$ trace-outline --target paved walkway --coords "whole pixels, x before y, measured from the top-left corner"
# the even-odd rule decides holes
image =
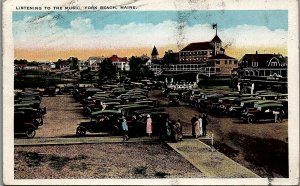
[[[166,143],[185,158],[192,164],[202,172],[205,176],[214,178],[259,178],[259,176],[243,166],[232,160],[223,154],[217,151],[216,150],[212,152],[210,147],[204,143],[196,139],[184,139],[183,141],[176,143]]]

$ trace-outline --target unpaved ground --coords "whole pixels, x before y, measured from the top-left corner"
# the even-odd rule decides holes
[[[79,178],[83,179],[92,178],[176,178],[185,177],[183,178],[201,177],[204,175],[173,150],[163,144],[151,143],[107,143],[105,144],[91,144],[77,145],[55,146],[47,146],[15,147],[15,153],[14,157],[15,161],[15,179],[52,179],[57,178],[61,179],[66,178]]]
[[[243,165],[262,177],[288,177],[288,120],[285,119],[282,123],[270,123],[262,122],[258,124],[246,124],[241,121],[242,120],[225,117],[216,117],[208,114],[208,120],[207,133],[210,137],[213,132],[215,140],[215,148],[229,157]],[[160,91],[153,91],[150,96],[159,99],[161,104],[170,115],[171,119],[181,119],[183,126],[183,132],[191,135],[191,125],[190,121],[194,114],[199,114],[200,112],[185,103],[180,103],[180,107],[169,107],[167,104],[167,99],[160,96]],[[209,139],[203,142],[210,144]]]
[[[209,137],[213,132],[215,139],[215,148],[229,157],[243,165],[262,177],[288,177],[288,121],[286,120],[281,123],[263,123],[250,125],[241,123],[239,120],[230,118],[221,118],[209,115],[208,118],[209,124],[207,127]],[[77,124],[88,119],[83,116],[81,105],[74,100],[71,96],[60,96],[56,97],[43,97],[42,104],[47,107],[48,112],[44,119],[45,124],[38,129],[36,136],[37,138],[50,137],[74,137]],[[167,100],[159,97],[159,91],[155,91],[149,96],[159,98],[166,111],[169,112],[172,119],[181,119],[183,124],[183,132],[187,134],[191,134],[191,128],[190,121],[194,114],[200,114],[197,110],[183,103],[178,107],[166,107]],[[51,149],[52,147],[48,146],[42,151],[46,151],[47,148]],[[176,161],[171,166],[177,166]],[[140,155],[144,156],[144,153],[141,151]],[[60,147],[54,145],[54,149]],[[203,141],[208,143],[211,141]],[[127,156],[131,156],[130,152]]]
[[[78,125],[82,121],[88,121],[89,119],[82,114],[83,110],[82,105],[76,101],[72,96],[68,95],[62,95],[64,96],[48,97],[42,97],[42,106],[46,106],[47,109],[47,113],[44,117],[44,125],[38,128],[36,132],[36,138],[43,137],[61,137],[74,136]]]

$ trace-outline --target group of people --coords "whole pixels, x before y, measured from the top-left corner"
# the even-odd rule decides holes
[[[182,140],[183,137],[182,130],[181,120],[179,119],[176,121],[170,121],[169,118],[159,115],[156,121],[157,123],[159,139],[160,142],[167,140],[171,141],[172,142],[177,142],[178,140]],[[125,117],[122,117],[121,126],[122,126],[123,136],[123,141],[128,141],[130,137],[129,138],[128,131],[128,125],[126,120]],[[146,129],[145,134],[146,132],[147,136],[152,137],[153,130],[153,126],[152,119],[149,114],[147,116],[146,125]],[[135,122],[136,122],[136,118],[137,117],[133,116],[132,121],[132,126],[138,126]]]
[[[206,127],[208,124],[207,119],[207,115],[204,113],[199,115],[195,114],[195,115],[191,120],[192,129],[192,133],[193,137],[197,138],[202,136],[206,136]]]
[[[128,125],[125,117],[123,116],[121,121],[122,125],[120,126],[122,126],[123,136],[123,141],[128,141],[130,137],[129,138],[128,131]],[[147,115],[146,128],[146,133],[150,138],[153,131],[152,120],[149,114]],[[136,117],[137,116],[133,116],[132,121],[134,123],[133,126],[137,126],[135,122],[137,122]]]
[[[176,142],[183,139],[182,126],[180,118],[176,121],[172,122],[168,118],[162,117],[160,114],[157,119],[157,121],[159,129],[159,139],[160,141],[169,140],[172,142]],[[207,116],[205,113],[203,113],[199,115],[195,114],[195,116],[191,119],[192,129],[192,133],[193,137],[197,138],[202,136],[206,136],[206,126],[208,125]],[[125,117],[122,117],[122,125],[123,137],[123,141],[128,141],[130,137],[129,138],[128,131],[128,125],[126,120]],[[147,114],[146,127],[146,134],[150,137],[152,137],[153,129],[152,119],[149,114],[148,116]],[[136,119],[137,118],[133,118],[133,123]]]

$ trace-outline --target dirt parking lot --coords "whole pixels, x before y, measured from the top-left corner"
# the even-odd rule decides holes
[[[288,123],[287,119],[280,123],[243,124],[240,120],[226,117],[221,118],[209,115],[208,120],[209,124],[207,127],[209,137],[213,132],[215,139],[215,148],[226,155],[254,172],[262,177],[288,177]],[[42,104],[47,107],[47,114],[44,119],[44,125],[37,130],[36,138],[53,137],[75,137],[76,126],[82,121],[90,120],[82,115],[82,106],[74,100],[71,96],[58,96],[56,97],[43,97]],[[191,127],[190,120],[194,114],[200,114],[197,110],[183,103],[178,107],[170,107],[166,106],[166,99],[160,97],[160,91],[152,91],[149,97],[159,98],[166,111],[170,113],[171,119],[181,119],[183,124],[183,132],[187,135],[191,135]],[[64,153],[62,149],[78,149],[82,150],[76,155],[85,154],[93,155],[94,149],[89,147],[80,149],[81,145],[73,145],[69,146],[53,146],[37,147],[28,148],[29,153],[36,151],[42,153],[51,152],[58,154]],[[24,178],[31,175],[25,174],[26,170],[31,172],[41,168],[46,171],[50,171],[53,178],[57,173],[51,172],[52,170],[43,166],[22,170],[22,165],[27,162],[19,160],[20,154],[15,153],[16,163],[16,174],[18,178]],[[149,146],[145,146],[141,145],[128,147],[134,152],[142,156],[148,156],[150,151]],[[83,175],[87,178],[96,176],[86,172],[78,174],[78,173],[62,175],[65,177],[74,177]],[[124,150],[124,146],[120,144],[109,145],[109,148],[112,148],[111,152]],[[162,150],[162,146],[152,145],[153,151]],[[108,148],[103,144],[94,146],[90,146],[100,149]],[[181,160],[172,161],[171,166],[177,166],[177,161],[185,162],[181,156]],[[27,150],[27,148],[20,147],[16,147],[16,152]],[[180,169],[185,176],[191,176],[185,174],[192,166],[187,169]],[[131,157],[135,157],[134,153],[128,153],[127,156]],[[118,169],[116,164],[112,163],[111,167]],[[158,159],[156,164],[150,166],[160,166]],[[170,175],[181,175],[179,170],[178,172]],[[124,173],[117,173],[121,177],[125,175]],[[67,156],[72,151],[66,151]],[[146,176],[153,177],[152,173]],[[154,162],[149,160],[149,165]],[[128,174],[131,176],[137,176],[134,174]],[[211,142],[207,140],[202,142]],[[144,148],[149,150],[143,151]],[[178,164],[179,167],[184,165]],[[196,174],[191,175],[193,178]],[[171,151],[167,153],[175,153]],[[180,159],[178,154],[176,157]],[[112,157],[118,158],[116,155]],[[165,149],[164,151],[170,151]]]
[[[262,122],[258,124],[247,124],[242,122],[241,120],[227,117],[219,117],[208,115],[208,121],[207,132],[210,137],[213,132],[215,139],[215,148],[229,157],[243,165],[262,177],[288,177],[288,120],[286,119],[281,123],[268,123]],[[160,91],[155,91],[151,93],[151,97],[158,98],[172,119],[181,119],[183,126],[183,132],[187,134],[191,135],[191,125],[190,121],[193,116],[200,113],[194,108],[185,103],[180,103],[180,107],[167,107],[167,99],[160,96]],[[207,140],[202,142],[211,143]]]
[[[45,106],[47,109],[47,113],[44,117],[44,125],[39,128],[36,133],[36,138],[51,137],[68,137],[75,136],[76,129],[78,124],[83,121],[88,121],[89,119],[82,114],[83,108],[81,104],[75,101],[73,97],[69,95],[62,95],[64,96],[48,97],[42,97],[42,106]]]

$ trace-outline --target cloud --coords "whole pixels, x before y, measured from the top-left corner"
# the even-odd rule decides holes
[[[191,42],[209,41],[214,37],[215,33],[210,24],[198,24],[190,26],[184,22],[179,24],[174,21],[165,21],[158,24],[146,23],[131,23],[124,25],[114,24],[110,24],[101,29],[96,29],[91,19],[87,18],[78,17],[71,21],[69,27],[65,28],[58,25],[58,21],[51,14],[38,19],[26,15],[23,20],[15,21],[13,23],[14,42],[16,48],[21,49],[61,48],[62,50],[71,49],[107,49],[135,47],[146,47],[172,45],[177,44],[178,49]],[[277,29],[273,31],[264,26],[248,25],[241,25],[234,27],[225,29],[219,28],[218,33],[219,37],[223,40],[223,43],[229,47],[274,47],[283,46],[287,47],[287,38],[288,34],[286,30]]]

